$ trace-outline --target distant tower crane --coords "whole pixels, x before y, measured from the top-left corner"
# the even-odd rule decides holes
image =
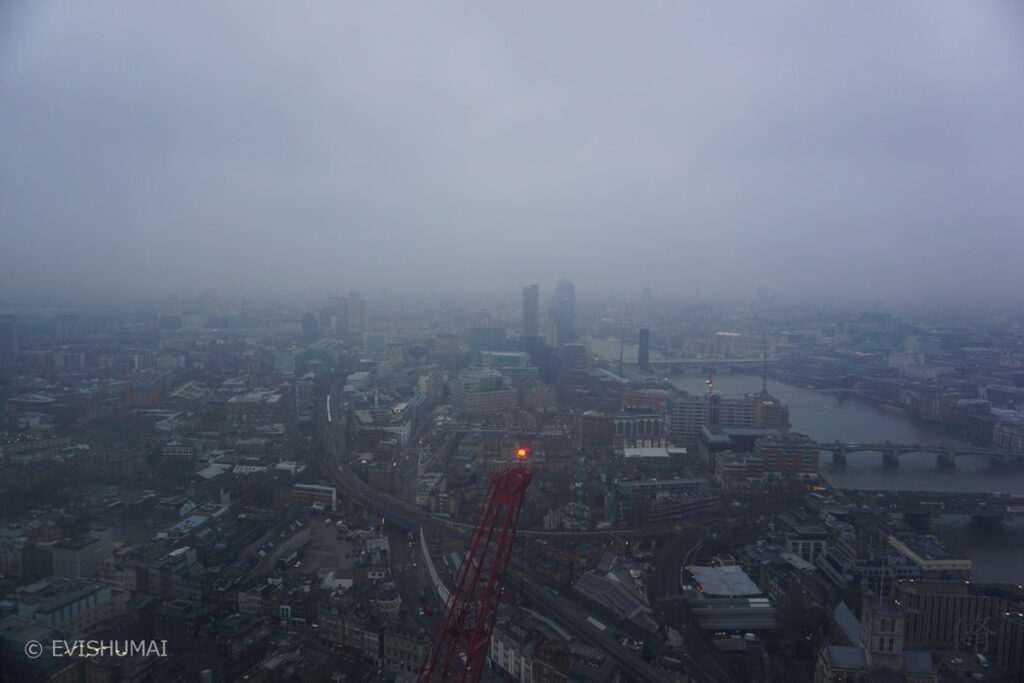
[[[461,566],[443,619],[440,623],[419,676],[420,682],[479,681],[485,664],[494,623],[502,593],[526,490],[532,478],[531,471],[521,466],[493,476],[483,513]],[[519,448],[516,453],[517,460],[524,461],[529,457],[529,449]]]

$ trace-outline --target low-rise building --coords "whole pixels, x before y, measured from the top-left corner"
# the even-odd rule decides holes
[[[390,671],[402,671],[410,673],[416,673],[426,657],[430,644],[430,638],[425,629],[397,623],[384,630],[382,647],[384,668]]]
[[[337,501],[337,493],[335,488],[327,486],[308,484],[297,484],[293,486],[291,493],[291,499],[294,504],[317,508],[317,509],[328,509],[335,512]]]
[[[972,564],[970,559],[952,554],[933,537],[914,534],[906,534],[898,535],[890,534],[888,538],[889,545],[905,556],[920,568],[922,580],[967,580],[971,579]]]
[[[94,581],[71,578],[59,578],[35,583],[20,589],[17,610],[19,616],[32,620],[42,625],[80,633],[86,633],[104,621],[123,613],[128,599],[128,594]]]

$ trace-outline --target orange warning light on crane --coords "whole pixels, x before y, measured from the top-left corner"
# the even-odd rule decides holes
[[[526,459],[529,453],[529,450],[525,448],[519,448],[516,454],[517,459],[522,460]]]

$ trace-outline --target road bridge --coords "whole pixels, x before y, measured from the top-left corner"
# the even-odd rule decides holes
[[[420,525],[393,511],[387,507],[382,507],[377,511],[386,522],[398,527],[409,533],[412,533],[414,536],[420,534]]]
[[[967,446],[879,443],[841,443],[837,441],[830,443],[818,443],[819,451],[831,453],[834,465],[841,466],[845,465],[849,457],[867,453],[882,453],[885,467],[898,468],[900,455],[910,453],[925,453],[936,454],[937,469],[950,471],[955,470],[956,457],[970,455],[987,456],[993,465],[1004,466],[1024,462],[1024,454],[1001,449]]]

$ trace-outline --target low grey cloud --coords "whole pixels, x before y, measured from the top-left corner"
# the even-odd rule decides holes
[[[783,294],[921,300],[1012,300],[1024,285],[1018,258],[1024,246],[1021,158],[1024,154],[1024,16],[1016,2],[843,4],[788,2],[724,8],[715,3],[437,3],[396,5],[240,3],[22,3],[0,14],[0,289],[11,294],[154,293],[212,287],[287,291],[368,289],[513,292],[523,283],[574,279],[579,293],[651,286],[664,295],[689,295],[697,279],[708,293],[749,294],[764,284]]]

